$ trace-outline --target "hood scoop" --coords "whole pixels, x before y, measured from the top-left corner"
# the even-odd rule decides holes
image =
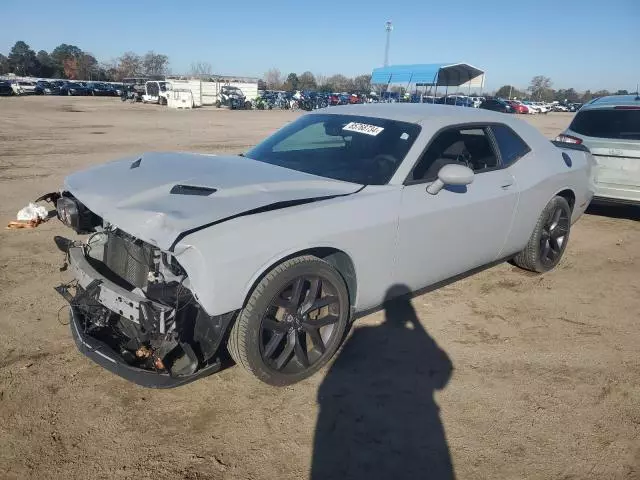
[[[178,184],[171,188],[170,194],[179,195],[209,196],[217,191],[217,189],[209,187],[198,186]]]

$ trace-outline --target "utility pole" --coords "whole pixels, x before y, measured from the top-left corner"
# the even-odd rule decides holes
[[[388,66],[389,62],[389,58],[390,40],[391,31],[393,30],[392,22],[391,21],[387,21],[386,23],[385,21],[386,41],[385,51],[384,62],[384,67]]]

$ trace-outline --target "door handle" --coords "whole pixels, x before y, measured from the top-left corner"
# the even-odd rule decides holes
[[[510,183],[506,183],[502,185],[501,186],[502,189],[505,190],[509,189],[513,184],[513,182],[508,182]]]

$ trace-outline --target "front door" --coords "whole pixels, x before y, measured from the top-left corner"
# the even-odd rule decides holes
[[[513,177],[500,164],[487,128],[474,126],[453,128],[440,133],[429,146],[415,168],[403,189],[399,222],[398,268],[395,273],[396,282],[408,285],[413,291],[496,260],[504,245],[510,230],[518,199],[517,186]],[[446,163],[462,163],[473,169],[475,174],[473,182],[465,187],[446,187],[434,195],[427,193],[426,188],[437,175],[437,170]]]

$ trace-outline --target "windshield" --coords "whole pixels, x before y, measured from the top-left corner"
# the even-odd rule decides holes
[[[640,109],[595,109],[591,110],[583,110],[579,111],[570,126],[570,130],[586,136],[614,139],[621,139],[640,140]]]
[[[255,160],[316,175],[359,184],[382,185],[389,181],[405,157],[420,131],[420,125],[379,118],[349,115],[313,114],[303,116],[280,130],[248,152],[246,156]]]

